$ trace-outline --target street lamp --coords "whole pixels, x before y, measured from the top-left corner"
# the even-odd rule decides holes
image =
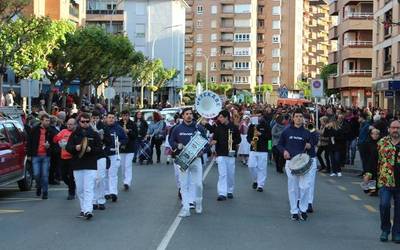
[[[257,60],[258,68],[258,80],[257,78],[258,83],[259,99],[260,103],[261,101],[261,85],[262,81],[261,74],[261,68],[263,64],[263,61],[261,61]]]
[[[203,52],[199,52],[198,54],[197,52],[197,56],[203,56],[205,58],[206,66],[206,78],[205,85],[207,91],[208,89],[208,70],[209,66],[208,68],[209,57],[205,54]]]
[[[164,27],[160,32],[156,34],[152,42],[151,55],[151,60],[155,60],[154,59],[155,43],[159,37],[159,35],[163,33],[163,31],[165,31],[169,29],[172,29],[176,27],[181,27],[182,25],[183,24],[179,24],[177,25],[173,25]],[[154,102],[154,93],[155,92],[151,91],[151,98],[150,102],[152,106]],[[151,83],[151,87],[153,87],[154,83],[154,72],[152,72]]]

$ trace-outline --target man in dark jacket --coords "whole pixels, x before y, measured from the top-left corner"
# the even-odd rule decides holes
[[[79,217],[84,217],[88,220],[93,217],[93,207],[92,203],[94,198],[94,190],[97,171],[97,160],[98,156],[101,152],[101,140],[98,134],[94,131],[90,125],[90,115],[86,113],[82,113],[78,118],[79,127],[70,135],[68,142],[65,149],[73,156],[72,160],[72,164],[76,186],[76,192],[80,202],[81,211]],[[85,146],[85,140],[87,141]]]
[[[251,124],[249,128],[247,136],[247,141],[251,144],[248,165],[249,169],[253,182],[253,189],[257,189],[258,192],[263,192],[265,181],[267,177],[268,150],[268,141],[271,140],[271,131],[265,119],[259,119],[259,124]]]
[[[32,128],[28,137],[27,144],[27,156],[32,158],[33,172],[37,186],[36,195],[41,196],[42,194],[42,199],[48,199],[48,181],[50,162],[50,157],[51,151],[50,144],[53,140],[54,135],[53,130],[49,128],[50,124],[50,117],[46,114],[42,114],[40,118],[40,124]]]
[[[125,191],[128,191],[131,185],[132,179],[132,162],[134,157],[135,147],[135,141],[138,136],[137,126],[130,120],[130,114],[128,110],[125,110],[120,113],[122,117],[118,124],[122,127],[128,138],[127,144],[122,148],[120,153],[121,159],[121,165],[122,171],[124,178],[123,182]]]
[[[235,164],[235,152],[237,148],[241,141],[241,138],[239,130],[233,123],[229,121],[230,113],[226,110],[222,110],[217,117],[218,117],[218,124],[215,128],[214,131],[212,144],[214,144],[216,149],[218,169],[219,174],[218,185],[218,196],[217,200],[220,201],[226,200],[226,198],[233,199],[234,184]]]

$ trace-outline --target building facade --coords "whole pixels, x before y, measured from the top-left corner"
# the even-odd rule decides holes
[[[329,31],[329,38],[334,41],[336,50],[329,53],[329,63],[337,66],[337,74],[330,76],[328,80],[328,88],[337,90],[341,98],[342,104],[346,106],[365,106],[372,105],[372,93],[371,89],[372,83],[372,49],[373,45],[372,38],[373,34],[372,29],[374,20],[373,7],[373,1],[369,0],[356,1],[344,0],[331,0],[329,12],[331,16],[335,16],[336,22],[331,27]]]
[[[399,110],[400,106],[400,27],[398,24],[400,16],[400,5],[398,1],[376,0],[374,2],[374,19],[375,21],[373,27],[373,40],[374,44],[373,51],[373,80],[374,102],[374,106],[384,108],[394,112]]]
[[[124,12],[123,7],[124,1],[118,0],[87,0],[86,7],[86,25],[95,25],[104,28],[107,32],[116,34],[119,33],[124,34]]]
[[[165,92],[161,92],[156,96],[155,101],[168,101],[173,104],[177,103],[180,99],[178,91],[183,85],[184,75],[185,31],[185,11],[188,6],[186,2],[182,0],[124,0],[124,14],[125,16],[124,29],[128,37],[134,45],[136,50],[142,52],[147,57],[156,59],[158,58],[163,61],[164,67],[177,69],[180,73],[176,78],[167,83]]]

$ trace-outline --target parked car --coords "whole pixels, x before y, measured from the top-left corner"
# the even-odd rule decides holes
[[[26,135],[19,121],[2,116],[0,119],[0,186],[4,186],[13,183],[17,182],[20,190],[23,191],[27,191],[31,190],[33,182],[33,172],[31,163],[26,156]]]
[[[149,124],[153,121],[153,112],[157,112],[160,110],[154,109],[144,109],[140,110],[137,110],[134,114],[133,119],[138,111],[142,112],[143,116],[145,121]]]

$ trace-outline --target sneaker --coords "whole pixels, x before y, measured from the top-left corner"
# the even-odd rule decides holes
[[[93,204],[93,210],[98,210],[99,208],[100,207],[96,204]]]
[[[195,210],[195,211],[197,214],[201,214],[202,212],[202,204],[200,203],[196,203]]]
[[[308,206],[307,211],[305,212],[309,213],[313,213],[313,207],[311,203],[309,203]]]
[[[308,216],[306,212],[301,212],[300,215],[300,220],[305,221],[307,220]]]
[[[179,213],[178,216],[181,217],[189,217],[190,215],[190,210],[182,208]]]
[[[389,234],[389,232],[382,231],[381,235],[380,236],[380,241],[385,242],[389,241],[388,240]]]
[[[195,204],[193,203],[189,203],[189,208],[191,209],[195,209]]]
[[[342,173],[340,172],[338,173],[337,174],[338,177],[342,177]]]
[[[227,199],[225,196],[221,195],[220,194],[217,198],[217,201],[223,201]]]
[[[43,200],[47,200],[48,198],[48,193],[47,192],[43,192],[42,198]]]
[[[110,195],[111,197],[112,202],[117,202],[118,198],[117,195],[113,194]]]
[[[258,185],[257,182],[253,182],[252,187],[254,189],[256,189]]]
[[[336,173],[332,173],[331,172],[330,177],[332,177],[336,176]]]
[[[98,207],[99,210],[105,210],[106,209],[105,204],[99,204]]]
[[[83,212],[79,212],[81,213],[75,217],[77,218],[84,218],[85,217]]]
[[[234,197],[232,193],[228,193],[227,196],[228,199],[233,199]]]
[[[124,184],[124,190],[126,191],[130,190],[128,189],[130,188],[128,184]]]
[[[291,220],[296,221],[300,220],[299,219],[299,215],[297,214],[292,214],[291,216]]]
[[[93,216],[93,214],[89,212],[87,212],[86,214],[85,212],[84,218],[85,216],[86,220],[90,220]]]
[[[258,187],[257,190],[257,192],[263,192],[263,188],[262,187]]]

